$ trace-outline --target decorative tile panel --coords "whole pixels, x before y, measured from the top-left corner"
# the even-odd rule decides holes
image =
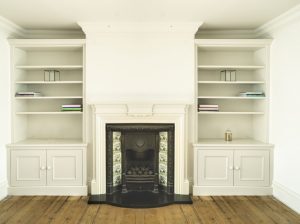
[[[113,132],[113,186],[117,186],[121,184],[122,168],[122,163],[121,165],[122,160],[121,147],[121,132]]]
[[[168,171],[167,167],[168,161],[168,132],[159,132],[159,183],[164,186],[166,187],[167,185],[167,181]]]

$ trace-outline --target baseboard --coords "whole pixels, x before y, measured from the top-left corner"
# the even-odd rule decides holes
[[[193,189],[193,195],[197,196],[204,196],[223,195],[272,195],[272,187],[252,187],[232,186],[194,186]]]
[[[86,196],[87,194],[87,186],[37,186],[33,187],[8,187],[8,195],[50,195],[57,196],[61,195],[66,196]]]
[[[4,181],[0,182],[0,200],[1,200],[6,197],[8,193],[7,189],[8,183],[7,185],[7,181]]]
[[[277,182],[273,182],[273,193],[274,197],[281,201],[283,203],[295,211],[300,214],[300,195],[293,191],[282,185]]]

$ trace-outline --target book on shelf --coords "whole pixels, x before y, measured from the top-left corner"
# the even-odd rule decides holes
[[[244,97],[264,97],[265,96],[264,92],[260,92],[259,91],[255,92],[240,92],[239,96]]]
[[[62,108],[61,111],[82,111],[82,108]]]
[[[61,111],[82,111],[82,105],[80,104],[65,104],[61,106]]]
[[[28,97],[41,96],[41,93],[39,92],[23,91],[18,91],[20,92],[16,92],[15,96],[18,97]]]
[[[199,104],[198,106],[198,110],[199,112],[204,111],[209,111],[214,112],[215,110],[215,112],[219,111],[219,105],[208,104],[208,105],[203,104]]]
[[[65,104],[67,105],[62,105],[62,108],[80,108],[83,106],[80,104]]]
[[[220,106],[218,105],[213,105],[207,104],[209,105],[202,104],[197,105],[200,107],[198,108],[217,108]]]
[[[217,108],[199,108],[198,111],[219,111],[219,109]]]

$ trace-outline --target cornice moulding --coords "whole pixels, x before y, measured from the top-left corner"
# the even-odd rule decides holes
[[[35,39],[42,38],[61,38],[63,39],[68,38],[72,39],[77,38],[85,38],[85,36],[82,30],[81,29],[75,30],[48,30],[40,29],[38,30],[28,29],[24,31],[24,36],[27,38],[37,38]]]
[[[23,37],[25,32],[25,30],[21,27],[5,18],[0,16],[0,26],[1,32],[5,34],[6,36],[11,37]]]
[[[256,29],[255,28],[256,37],[261,37],[261,36],[270,34],[281,28],[288,23],[300,18],[300,4],[298,5],[284,13],[277,17],[264,24]]]
[[[230,47],[228,46],[237,47],[242,47],[246,46],[251,47],[263,47],[272,43],[272,40],[270,39],[238,39],[240,40],[234,39],[196,39],[195,42],[195,44],[203,47],[207,46],[212,47]]]
[[[86,22],[79,22],[79,27],[80,25],[85,34],[90,35],[88,34],[117,33],[178,33],[195,34],[200,26],[204,23],[200,22],[196,23],[137,23],[108,23]]]
[[[198,34],[197,32],[196,34],[196,38],[199,39],[207,39],[214,38],[214,39],[218,38],[222,39],[226,38],[235,39],[244,39],[255,38],[255,33],[253,29],[242,30],[238,30],[234,29],[235,30],[230,29],[226,30],[222,29],[223,30],[207,30],[203,29],[205,30],[199,30]]]

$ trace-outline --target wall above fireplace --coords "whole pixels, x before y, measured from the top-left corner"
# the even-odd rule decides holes
[[[86,99],[89,104],[112,102],[120,102],[124,103],[133,102],[148,102],[179,103],[194,104],[194,77],[195,73],[194,68],[195,55],[194,36],[201,24],[201,23],[79,23],[86,35]]]

